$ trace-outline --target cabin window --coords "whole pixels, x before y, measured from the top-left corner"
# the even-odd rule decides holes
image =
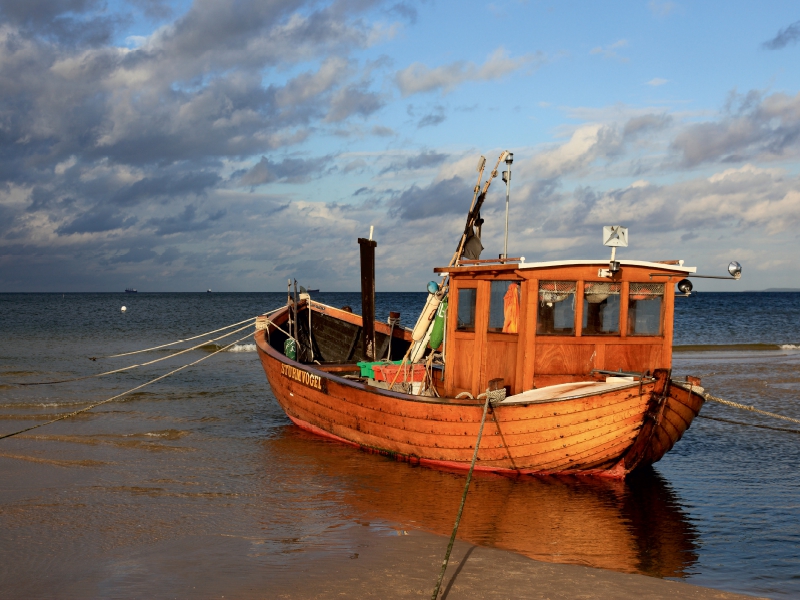
[[[541,281],[539,285],[539,306],[537,320],[537,334],[552,335],[574,335],[575,296],[576,290],[576,282],[558,281]]]
[[[520,301],[520,281],[499,280],[501,281],[491,281],[490,292],[489,323],[488,329],[490,332],[513,333],[518,333],[519,329]]]
[[[621,284],[612,282],[586,282],[584,289],[582,335],[595,335],[618,334],[620,330],[619,325]]]
[[[631,283],[629,291],[628,330],[628,335],[642,335],[655,336],[661,334],[662,311],[665,283]]]
[[[457,331],[475,331],[475,321],[476,303],[477,289],[473,288],[460,288],[458,294]]]

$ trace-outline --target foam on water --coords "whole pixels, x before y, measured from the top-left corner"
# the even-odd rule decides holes
[[[230,352],[256,352],[256,344],[243,344],[241,345],[237,344],[228,350]]]

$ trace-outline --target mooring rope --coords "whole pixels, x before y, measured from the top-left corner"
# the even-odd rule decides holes
[[[196,339],[246,323],[253,321],[257,317],[251,317],[247,319],[221,328],[194,336],[158,346],[135,351],[129,352],[106,356],[100,358],[113,358],[126,356],[160,349]],[[264,314],[267,315],[274,313],[281,309],[282,307],[277,308]]]
[[[248,321],[248,324],[240,328],[211,339],[197,345],[163,357],[147,362],[128,366],[96,374],[61,380],[37,382],[29,382],[19,383],[16,385],[25,386],[43,385],[56,384],[78,381],[99,377],[130,370],[140,367],[147,366],[165,360],[169,359],[187,352],[201,348],[206,345],[237,333],[252,326]]]
[[[467,477],[455,523],[437,582],[432,595],[432,600],[437,600],[440,588],[445,574],[460,522],[477,457],[488,408],[492,396],[487,391],[486,400],[484,404],[482,417],[480,426],[469,471]]]
[[[182,370],[195,365],[219,353],[224,351],[251,336],[249,332],[247,335],[216,351],[193,362],[182,366],[145,383],[135,387],[117,395],[79,410],[66,414],[60,416],[52,420],[32,426],[22,430],[0,436],[0,440],[18,435],[55,422],[70,418],[99,406],[113,401],[119,398],[145,387],[174,374]]]
[[[784,420],[795,423],[800,424],[800,419],[785,416],[761,410],[753,406],[741,404],[719,398],[704,392],[703,396],[706,400],[710,400],[728,406],[775,418]]]
[[[721,422],[746,426],[783,432],[787,432],[796,434],[800,434],[800,430],[796,429],[775,427],[764,425],[744,422],[709,416],[700,414],[698,418],[713,420]]]

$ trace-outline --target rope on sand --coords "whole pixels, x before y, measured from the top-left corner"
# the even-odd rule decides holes
[[[84,380],[121,372],[131,370],[136,368],[150,365],[202,347],[206,345],[237,333],[252,326],[254,318],[248,320],[246,325],[217,337],[213,338],[195,346],[180,351],[148,362],[128,366],[96,374],[74,378],[60,380],[37,382],[29,382],[19,383],[16,385],[25,386],[42,385],[57,384]]]
[[[703,397],[707,400],[713,401],[724,405],[740,409],[775,418],[784,420],[795,423],[800,424],[800,419],[798,419],[761,410],[753,406],[741,404],[719,398],[704,392]]]
[[[437,582],[432,595],[432,600],[437,600],[440,588],[445,574],[460,522],[477,457],[488,408],[489,404],[493,397],[487,392],[480,426],[469,471],[467,477],[455,523]]]
[[[90,410],[98,406],[108,403],[154,383],[187,368],[195,365],[219,353],[252,336],[249,332],[247,335],[218,350],[191,363],[184,365],[154,379],[107,399],[84,408],[58,417],[49,421],[11,433],[0,436],[0,440],[18,435],[55,422],[76,416],[82,413]]]

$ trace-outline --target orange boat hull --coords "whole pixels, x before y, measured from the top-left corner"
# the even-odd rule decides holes
[[[582,474],[621,478],[637,468],[656,462],[678,441],[702,406],[703,398],[695,390],[671,383],[668,371],[656,372],[655,380],[607,392],[572,399],[496,406],[487,418],[475,470],[515,474]],[[483,402],[478,400],[422,397],[372,387],[289,359],[268,344],[263,329],[254,336],[259,356],[274,395],[290,419],[305,430],[400,460],[449,469],[469,469],[483,411]]]

